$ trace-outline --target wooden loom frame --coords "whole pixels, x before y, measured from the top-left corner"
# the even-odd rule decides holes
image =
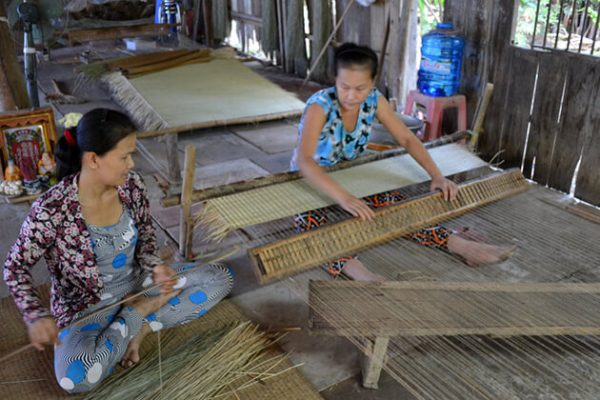
[[[287,182],[297,180],[303,178],[299,172],[284,172],[275,174],[215,187],[199,190],[193,190],[191,194],[191,201],[194,203],[214,198],[258,188],[278,183]],[[342,162],[334,166],[325,168],[326,172],[331,172],[356,166],[375,161],[397,156],[402,155],[407,153],[405,149],[394,149],[378,153],[366,155],[355,160]],[[429,149],[442,146],[447,144],[459,142],[470,137],[471,133],[468,131],[461,131],[423,144],[426,149]],[[161,204],[164,208],[181,204],[181,193],[177,193],[161,198]]]
[[[298,174],[283,173],[273,177],[262,178],[209,189],[197,192],[193,192],[193,182],[195,170],[195,148],[192,144],[186,147],[186,155],[184,181],[182,193],[179,199],[181,205],[180,246],[180,251],[188,260],[192,255],[193,225],[191,211],[193,196],[197,195],[204,199],[243,191],[271,184],[275,180],[285,181],[299,179]],[[362,358],[363,386],[376,389],[381,371],[384,365],[385,357],[390,337],[376,336],[372,340],[366,339],[366,355]],[[527,188],[526,180],[516,171],[511,171],[504,176],[517,176],[519,184],[516,188],[512,188],[508,194],[504,193],[500,194],[500,198],[523,191]],[[453,135],[456,140],[462,139],[467,135],[463,132],[458,135]],[[394,151],[393,154],[379,154],[380,159],[386,156],[398,155],[399,151]],[[447,137],[443,142],[431,143],[435,146],[449,142]],[[460,214],[467,210],[459,210]],[[259,275],[259,281],[263,282]],[[371,159],[364,162],[372,161]]]
[[[457,197],[452,203],[444,200],[441,192],[426,195],[375,211],[375,218],[370,221],[364,221],[354,218],[305,232],[286,239],[253,248],[248,251],[258,280],[261,284],[268,283],[311,268],[329,260],[355,253],[366,248],[392,239],[450,218],[457,216],[481,206],[524,191],[529,187],[520,170],[514,169],[503,173],[480,179],[460,185]]]
[[[181,193],[162,198],[161,203],[162,207],[181,206],[180,217],[180,229],[178,239],[179,252],[189,261],[193,258],[194,219],[191,209],[191,204],[231,194],[238,193],[270,185],[297,180],[302,178],[299,172],[285,172],[210,188],[199,190],[193,190],[196,167],[195,161],[196,157],[196,149],[194,145],[187,145],[185,149],[185,157],[183,174],[182,189]],[[402,155],[407,153],[405,149],[394,149],[365,156],[355,160],[343,162],[332,167],[325,169],[329,172],[340,170],[379,160]],[[470,135],[470,131],[460,131],[423,144],[425,148],[429,149],[466,140]]]
[[[329,301],[325,306],[318,306],[316,298],[340,299],[340,296],[317,295],[322,291],[341,293],[350,289],[363,292],[371,292],[389,301],[395,291],[405,295],[407,291],[420,292],[421,296],[413,296],[410,301],[414,304],[431,301],[429,294],[436,295],[435,301],[442,303],[445,299],[439,299],[440,292],[450,294],[446,300],[452,299],[451,293],[477,293],[532,294],[540,296],[541,301],[544,295],[560,296],[587,295],[596,296],[600,294],[600,285],[596,283],[587,284],[575,283],[555,283],[439,282],[415,282],[387,281],[383,282],[341,281],[309,281],[309,327],[311,335],[327,335],[360,337],[365,347],[364,355],[361,359],[361,367],[364,387],[376,389],[381,372],[386,362],[386,354],[391,337],[432,335],[439,336],[466,335],[492,335],[498,337],[520,335],[537,335],[544,336],[600,334],[600,326],[567,326],[560,324],[553,326],[526,326],[502,327],[492,326],[476,328],[466,327],[419,329],[412,327],[405,327],[403,321],[399,321],[397,314],[379,309],[387,318],[385,327],[345,320],[339,325],[329,322],[336,318],[344,318],[338,314],[343,311],[338,302]],[[529,313],[537,316],[545,305],[543,301],[537,304],[530,299],[522,304]],[[359,302],[353,305],[351,313],[355,312],[366,304]],[[408,318],[414,319],[420,315],[413,315]],[[346,307],[347,303],[343,301],[342,307]]]

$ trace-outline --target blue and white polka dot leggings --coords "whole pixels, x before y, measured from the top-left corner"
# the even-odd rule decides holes
[[[141,330],[143,323],[148,323],[153,332],[191,321],[203,315],[229,293],[233,285],[232,274],[228,268],[217,264],[211,264],[180,277],[174,289],[183,289],[179,295],[170,299],[167,304],[155,313],[143,317],[131,307],[121,305],[87,318],[81,319],[59,333],[60,344],[55,347],[54,364],[57,381],[62,388],[71,393],[85,392],[92,389],[113,372],[114,368],[124,355],[129,343]],[[196,266],[189,263],[173,267],[178,273]],[[142,286],[149,287],[152,283],[152,278],[146,275]],[[156,288],[145,295],[151,296],[160,295],[160,290]],[[120,299],[110,299],[114,302]]]

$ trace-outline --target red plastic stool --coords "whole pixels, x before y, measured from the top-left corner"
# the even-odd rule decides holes
[[[433,97],[425,95],[416,90],[413,90],[408,93],[404,114],[413,115],[414,103],[425,109],[426,119],[426,126],[423,140],[428,141],[436,139],[441,136],[442,120],[444,110],[448,108],[457,108],[458,112],[458,130],[465,130],[467,118],[466,105],[466,99],[464,95],[456,95],[448,97]]]

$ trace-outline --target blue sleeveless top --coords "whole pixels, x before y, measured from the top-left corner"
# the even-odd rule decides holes
[[[313,104],[317,104],[323,108],[326,117],[326,121],[318,141],[316,150],[313,157],[316,163],[323,166],[329,166],[345,160],[352,160],[358,157],[366,148],[370,135],[373,122],[376,115],[378,100],[381,93],[374,87],[360,107],[357,123],[353,132],[346,132],[343,125],[335,86],[315,92],[306,102],[307,106]],[[298,126],[299,138],[290,163],[290,171],[297,171],[297,155],[304,125],[304,113]]]

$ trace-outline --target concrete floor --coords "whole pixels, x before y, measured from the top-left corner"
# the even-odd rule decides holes
[[[245,126],[237,126],[180,134],[179,139],[180,159],[182,163],[185,144],[192,143],[197,146],[196,188],[203,188],[262,176],[287,170],[297,135],[297,118]],[[332,337],[311,337],[302,331],[288,334],[281,346],[290,353],[293,363],[303,363],[301,370],[326,399],[411,399],[404,389],[388,376],[383,377],[378,391],[363,389],[359,384],[359,354],[352,344],[344,339]],[[254,320],[272,327],[300,326],[306,328],[307,307],[284,282],[263,286],[258,286],[244,254],[239,254],[228,260],[236,274],[236,287],[232,295],[234,301]],[[90,83],[75,90],[74,68],[78,65],[77,56],[85,51],[98,58],[121,55],[121,47],[110,40],[83,46],[52,51],[52,61],[39,64],[39,86],[42,103],[45,95],[53,92],[50,78],[59,81],[66,91],[84,99],[86,103],[74,105],[54,105],[56,120],[68,112],[84,112],[97,107],[120,109],[100,86]],[[6,254],[16,237],[31,204],[0,204],[0,218],[3,228],[0,232],[0,254]],[[256,62],[248,63],[251,68],[298,95],[303,101],[320,87],[314,83],[299,89],[303,80],[288,76],[273,67],[265,67]],[[135,154],[136,170],[143,175],[148,186],[153,213],[159,214],[164,211],[159,204],[162,192],[153,176],[155,171],[145,159]],[[153,139],[146,139],[143,143],[159,162],[166,164],[160,143]],[[33,272],[36,285],[49,281],[45,265],[42,260]],[[172,244],[167,234],[158,228],[159,245]],[[9,295],[4,282],[0,282],[0,298]]]

